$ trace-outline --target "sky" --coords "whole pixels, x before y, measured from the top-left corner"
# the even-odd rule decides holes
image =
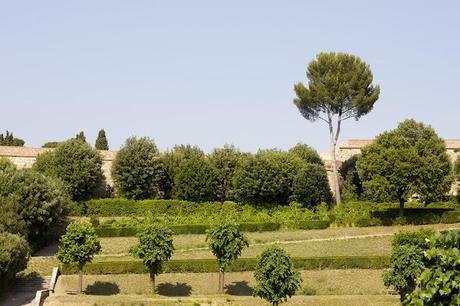
[[[460,1],[290,1],[199,1],[110,0],[46,1],[4,1],[0,2],[0,133],[10,129],[30,147],[41,146],[44,142],[66,140],[82,130],[93,145],[99,129],[105,128],[111,149],[118,149],[130,135],[151,137],[162,151],[178,144],[194,144],[208,152],[225,144],[233,144],[242,150],[255,152],[260,148],[287,149],[299,142],[307,143],[321,153],[329,146],[328,129],[322,121],[311,122],[304,119],[293,104],[293,85],[298,82],[306,83],[306,66],[320,52],[334,51],[355,54],[368,63],[374,75],[374,84],[381,85],[381,94],[372,112],[358,121],[348,120],[343,125],[340,140],[372,138],[408,117],[431,124],[442,138],[460,138],[458,120],[460,113]]]

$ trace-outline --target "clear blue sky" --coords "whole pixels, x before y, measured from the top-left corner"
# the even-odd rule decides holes
[[[299,81],[306,82],[305,67],[320,51],[341,51],[356,54],[370,64],[376,81],[381,87],[381,96],[372,113],[357,122],[350,120],[344,125],[341,140],[349,138],[371,138],[408,117],[430,123],[444,138],[460,138],[460,2],[454,1],[157,1],[4,1],[0,2],[0,131],[11,130],[29,146],[39,146],[47,141],[67,139],[82,129],[92,143],[99,129],[105,127],[111,148],[116,149],[131,135],[152,137],[162,151],[178,143],[196,144],[206,151],[229,142],[247,151],[275,147],[286,149],[301,141],[321,151],[328,147],[328,128],[321,122],[312,123],[303,119],[293,104],[293,84]]]

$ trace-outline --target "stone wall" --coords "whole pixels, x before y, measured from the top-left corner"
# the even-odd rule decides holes
[[[13,163],[19,168],[31,168],[35,161],[38,155],[52,149],[48,148],[38,148],[20,147],[0,146],[0,157],[4,157],[8,159]],[[108,185],[113,186],[113,182],[111,176],[111,170],[112,163],[116,155],[116,151],[99,151],[103,160],[102,167],[103,173],[105,177],[106,181]]]
[[[362,148],[370,143],[374,140],[364,140],[350,139],[352,140],[347,140],[337,145],[337,149],[336,153],[337,165],[339,169],[341,164],[348,159],[355,155],[360,153]],[[332,190],[334,193],[335,187],[333,178],[332,167],[332,152],[330,148],[323,153],[322,152],[321,157],[325,163],[329,181]],[[460,151],[460,140],[445,140],[446,147],[446,151],[453,164],[458,157],[457,151]],[[453,183],[450,194],[456,195],[457,189],[460,185],[459,181]]]

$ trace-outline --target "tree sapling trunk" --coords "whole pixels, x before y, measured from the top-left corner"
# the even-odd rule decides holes
[[[221,269],[219,272],[219,293],[222,294],[224,293],[224,271]]]
[[[83,274],[82,267],[80,267],[79,270],[78,288],[78,294],[81,294],[82,293],[83,281]]]
[[[153,293],[156,293],[155,275],[153,272],[150,272],[150,278],[152,287]]]

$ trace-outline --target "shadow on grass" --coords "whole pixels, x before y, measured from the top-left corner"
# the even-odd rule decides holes
[[[249,286],[247,281],[242,281],[238,282],[234,282],[225,286],[226,293],[230,295],[241,296],[251,296],[252,294],[252,288],[250,287]]]
[[[106,282],[96,281],[96,282],[92,284],[87,286],[85,292],[86,294],[95,295],[114,295],[119,293],[120,291],[118,285],[114,283],[110,282]]]
[[[177,282],[176,284],[168,283],[161,283],[157,286],[156,290],[158,294],[166,296],[190,296],[191,294],[191,286],[186,283],[179,283]]]

